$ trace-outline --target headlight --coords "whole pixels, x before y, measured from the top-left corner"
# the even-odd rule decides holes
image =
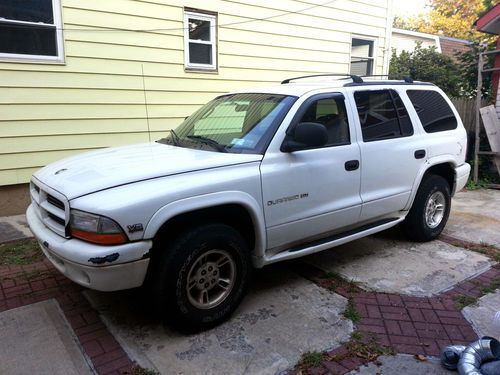
[[[70,232],[73,237],[81,239],[90,242],[103,245],[115,245],[127,242],[127,237],[119,225],[114,221],[109,218],[76,210],[71,210],[70,225]]]

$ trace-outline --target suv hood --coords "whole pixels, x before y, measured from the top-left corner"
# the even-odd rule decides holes
[[[152,142],[143,144],[111,148],[91,152],[68,158],[52,163],[36,172],[33,177],[71,199],[94,192],[133,182],[165,176],[199,170],[257,161],[262,160],[262,155],[225,153],[197,150],[156,143]]]

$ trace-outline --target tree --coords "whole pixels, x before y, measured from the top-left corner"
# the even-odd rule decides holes
[[[459,67],[461,79],[462,91],[462,96],[467,97],[475,97],[477,89],[478,69],[478,59],[479,53],[495,49],[495,44],[490,45],[474,42],[468,51],[457,53],[456,57],[459,63]],[[491,100],[492,94],[492,74],[483,74],[482,96],[487,100]],[[492,67],[494,64],[494,55],[486,56],[486,61],[487,67]]]
[[[404,28],[410,30],[470,40],[488,39],[487,35],[474,30],[474,24],[481,14],[491,7],[500,2],[500,0],[430,0],[429,4],[430,10],[415,17],[405,18],[395,17],[395,27]]]
[[[404,76],[409,76],[416,80],[420,80],[434,83],[446,92],[449,97],[458,97],[462,95],[462,88],[460,76],[460,67],[451,58],[438,52],[436,47],[423,48],[419,42],[413,52],[402,51],[399,55],[393,49],[389,70],[389,78],[394,79],[400,79]]]

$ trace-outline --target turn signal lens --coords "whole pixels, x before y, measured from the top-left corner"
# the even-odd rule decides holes
[[[90,242],[103,245],[116,245],[125,243],[129,240],[119,225],[114,221],[106,217],[77,210],[71,210],[70,227],[70,233],[73,237]]]

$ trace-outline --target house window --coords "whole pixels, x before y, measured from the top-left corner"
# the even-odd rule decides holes
[[[60,6],[59,0],[2,0],[0,3],[0,58],[6,59],[23,60],[58,61],[63,61],[63,49],[62,30]]]
[[[353,74],[362,76],[369,75],[373,75],[374,57],[374,40],[369,40],[356,38],[352,38],[351,55],[351,64],[350,73]]]
[[[216,16],[211,14],[198,13],[186,11],[184,21],[184,34],[185,46],[184,50],[185,56],[185,66],[187,69],[208,70],[216,70],[217,66],[216,57]]]

